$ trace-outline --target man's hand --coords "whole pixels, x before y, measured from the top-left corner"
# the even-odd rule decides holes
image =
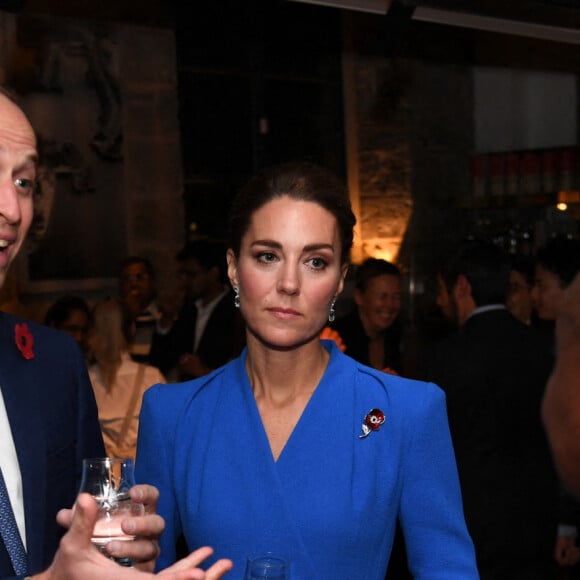
[[[181,580],[182,576],[176,576],[183,571],[192,572],[192,566],[196,572],[200,571],[196,567],[213,554],[213,549],[209,547],[203,547],[196,550],[186,557],[178,561],[173,565],[160,572],[157,576],[169,579]],[[218,580],[224,577],[233,567],[232,561],[225,559],[220,559],[205,571],[205,576],[199,576],[199,580]],[[187,578],[194,578],[197,580],[198,576],[187,576]]]
[[[98,506],[89,494],[80,494],[73,510],[62,510],[58,516],[58,522],[71,527],[61,540],[59,548],[49,569],[32,578],[36,580],[137,580],[155,577],[153,573],[143,571],[139,569],[122,567],[102,554],[91,542],[92,533],[98,514]],[[219,560],[205,572],[197,567],[214,552],[210,547],[202,547],[158,574],[167,580],[220,580],[233,566],[230,560]],[[154,509],[158,498],[157,490],[150,486],[136,486],[132,491],[133,499],[141,501],[146,504],[146,510]],[[161,516],[156,516],[146,524],[136,523],[135,532],[149,534],[155,529],[159,529],[158,517],[162,521]],[[159,551],[155,541],[155,546],[141,552],[151,554]],[[131,519],[147,520],[152,515],[139,518],[128,518],[122,526],[129,525]],[[130,558],[132,553],[126,552]]]
[[[108,554],[117,558],[129,558],[135,562],[135,566],[142,570],[152,572],[156,561],[160,553],[158,541],[165,527],[164,519],[156,513],[159,491],[154,486],[142,484],[131,487],[130,493],[131,498],[134,502],[143,504],[145,509],[145,516],[127,518],[122,523],[122,528],[124,532],[135,536],[135,540],[131,542],[117,541],[110,542],[105,546]]]
[[[180,358],[178,362],[178,367],[181,374],[190,376],[199,377],[204,376],[213,370],[206,366],[198,355],[188,353],[184,353]]]
[[[557,562],[560,566],[572,566],[576,564],[580,561],[580,549],[576,545],[574,537],[564,536],[558,536],[556,542],[554,555]]]
[[[131,542],[119,541],[111,541],[105,547],[106,554],[119,558],[128,558],[134,561],[136,567],[142,570],[152,572],[160,552],[158,540],[165,527],[164,519],[156,513],[159,491],[153,486],[142,484],[131,488],[130,493],[132,500],[137,503],[142,503],[145,508],[145,516],[127,517],[122,523],[122,528],[127,534],[135,535],[135,540]],[[62,509],[57,515],[57,522],[65,528],[69,528],[73,519],[73,509]]]

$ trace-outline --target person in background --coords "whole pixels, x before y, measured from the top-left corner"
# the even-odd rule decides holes
[[[477,578],[473,545],[465,527],[458,476],[447,422],[444,393],[435,385],[405,379],[368,367],[345,355],[334,341],[318,338],[344,285],[355,222],[346,188],[330,171],[310,163],[289,163],[259,173],[237,194],[231,205],[230,223],[231,241],[227,254],[228,274],[246,329],[246,347],[241,356],[206,376],[188,382],[154,386],[145,393],[140,420],[136,472],[137,480],[150,482],[160,489],[159,511],[167,521],[158,567],[173,563],[176,539],[182,532],[189,547],[198,545],[201,537],[233,560],[232,580],[242,580],[247,555],[271,551],[289,558],[292,578],[326,580],[384,580],[397,520],[400,515],[414,576],[423,579],[469,580]]]
[[[565,288],[560,298],[560,306],[556,321],[556,363],[549,380],[542,404],[542,416],[562,482],[575,497],[580,501],[580,273],[578,273],[571,284]]]
[[[94,362],[89,369],[89,374],[97,404],[99,419],[107,456],[135,459],[139,416],[143,392],[153,384],[166,382],[164,377],[156,367],[133,361],[128,352],[133,330],[133,323],[130,314],[119,300],[114,298],[107,298],[97,302],[93,308],[89,342]]]
[[[170,321],[167,330],[155,333],[150,357],[157,362],[160,369],[171,377],[176,376],[182,380],[204,376],[241,353],[243,338],[242,323],[238,311],[235,307],[232,291],[227,281],[226,266],[226,250],[223,244],[207,240],[197,240],[187,243],[177,255],[179,277],[184,298],[183,302],[175,321]]]
[[[565,236],[556,236],[537,250],[535,261],[535,284],[531,292],[538,317],[545,325],[549,325],[550,350],[555,352],[555,324],[564,303],[566,289],[580,271],[580,240],[569,238]],[[578,535],[580,528],[580,502],[562,489],[560,507],[558,534],[554,552],[556,560],[561,567],[568,568],[568,577],[573,578],[580,578],[580,547],[578,543]]]
[[[352,312],[331,323],[331,328],[337,331],[346,346],[345,353],[359,362],[379,370],[400,373],[402,369],[401,358],[401,338],[402,332],[400,319],[401,303],[401,274],[399,268],[384,259],[368,258],[355,269],[355,287],[353,293],[355,307]]]
[[[506,307],[514,316],[525,324],[532,325],[536,315],[533,307],[532,290],[534,283],[534,258],[527,256],[518,254],[516,255],[510,255],[510,264],[509,283],[506,301]]]
[[[444,312],[453,314],[459,330],[422,352],[417,365],[417,378],[436,382],[445,391],[450,425],[460,478],[466,521],[475,545],[479,571],[482,580],[503,578],[554,579],[555,565],[552,555],[557,526],[558,502],[558,481],[540,416],[540,404],[553,362],[546,337],[515,318],[505,306],[510,267],[508,256],[491,242],[471,240],[461,244],[440,269],[438,302]]]
[[[560,311],[565,290],[569,286],[576,275],[580,270],[580,240],[569,238],[565,236],[556,236],[549,241],[536,252],[535,263],[535,282],[532,291],[532,296],[538,317],[542,320],[554,323]]]
[[[158,322],[162,316],[161,308],[157,302],[157,294],[155,273],[151,262],[146,258],[139,256],[129,256],[122,261],[119,270],[118,281],[120,298],[131,315],[134,325],[134,334],[129,346],[129,352],[132,358],[137,362],[156,364],[151,361],[150,354],[154,335]]]
[[[355,286],[353,292],[354,307],[351,312],[331,323],[329,327],[339,334],[339,340],[345,345],[344,352],[359,362],[385,372],[400,374],[402,369],[401,358],[401,337],[402,333],[400,317],[401,305],[401,272],[397,266],[383,259],[368,258],[355,268]],[[410,577],[407,566],[407,558],[401,529],[398,524],[386,579],[403,580]]]
[[[66,332],[72,336],[76,341],[84,355],[87,356],[87,335],[90,319],[90,309],[88,304],[82,297],[73,295],[67,295],[59,298],[51,304],[46,313],[44,319],[44,324],[50,327]]]
[[[157,539],[163,530],[163,520],[155,512],[158,494],[153,486],[141,485],[131,489],[133,500],[145,504],[147,516],[123,520],[122,529],[138,538],[133,542],[110,542],[106,549],[111,556],[135,559],[137,568],[122,568],[99,552],[89,541],[98,514],[96,502],[85,494],[79,496],[75,511],[66,508],[76,501],[83,458],[103,455],[104,448],[99,426],[96,406],[83,356],[76,342],[65,333],[4,313],[0,313],[0,358],[0,505],[3,526],[0,535],[0,577],[4,579],[29,577],[38,580],[105,580],[114,577],[120,580],[130,580],[149,576],[159,549]],[[5,283],[8,270],[23,245],[32,221],[38,159],[36,135],[26,116],[4,89],[0,88],[0,236],[3,241],[0,259],[0,286]],[[218,562],[208,573],[195,569],[212,551],[204,547],[166,572],[164,577],[179,580],[213,580],[221,577],[232,565],[227,561]],[[3,534],[9,527],[12,540],[7,544]],[[58,524],[69,528],[65,534]]]

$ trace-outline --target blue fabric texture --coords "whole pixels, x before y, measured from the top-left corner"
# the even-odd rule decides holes
[[[413,575],[416,579],[465,580],[478,578],[473,547],[464,521],[459,483],[446,415],[444,393],[433,384],[409,380],[375,371],[342,354],[333,341],[322,341],[331,354],[328,367],[278,460],[274,461],[245,369],[245,354],[206,377],[185,383],[155,386],[146,392],[142,407],[136,468],[138,481],[154,484],[160,489],[159,513],[166,519],[158,570],[174,562],[176,538],[183,532],[190,550],[206,544],[215,548],[215,558],[227,557],[234,561],[234,569],[227,578],[242,579],[247,555],[269,551],[284,555],[291,561],[291,580],[351,580],[357,578],[384,580],[398,515],[401,520]],[[360,439],[364,419],[371,409],[381,409],[387,418],[381,428]]]

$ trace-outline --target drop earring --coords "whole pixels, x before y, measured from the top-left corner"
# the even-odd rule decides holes
[[[234,305],[236,308],[240,308],[240,295],[239,288],[236,286],[234,286],[233,289],[235,294],[234,299]]]
[[[335,304],[336,300],[334,299],[331,303],[329,312],[328,319],[329,322],[333,322],[335,319]]]

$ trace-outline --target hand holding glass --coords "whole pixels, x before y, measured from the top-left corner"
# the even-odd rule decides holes
[[[134,503],[131,499],[129,493],[130,488],[135,485],[133,461],[129,459],[107,458],[91,458],[83,460],[82,478],[79,491],[91,494],[99,506],[99,516],[94,528],[92,542],[106,555],[104,548],[110,540],[125,541],[135,540],[135,536],[126,534],[121,527],[121,522],[128,517],[141,516],[145,513],[143,504]],[[126,559],[116,560],[124,566],[133,564]]]

